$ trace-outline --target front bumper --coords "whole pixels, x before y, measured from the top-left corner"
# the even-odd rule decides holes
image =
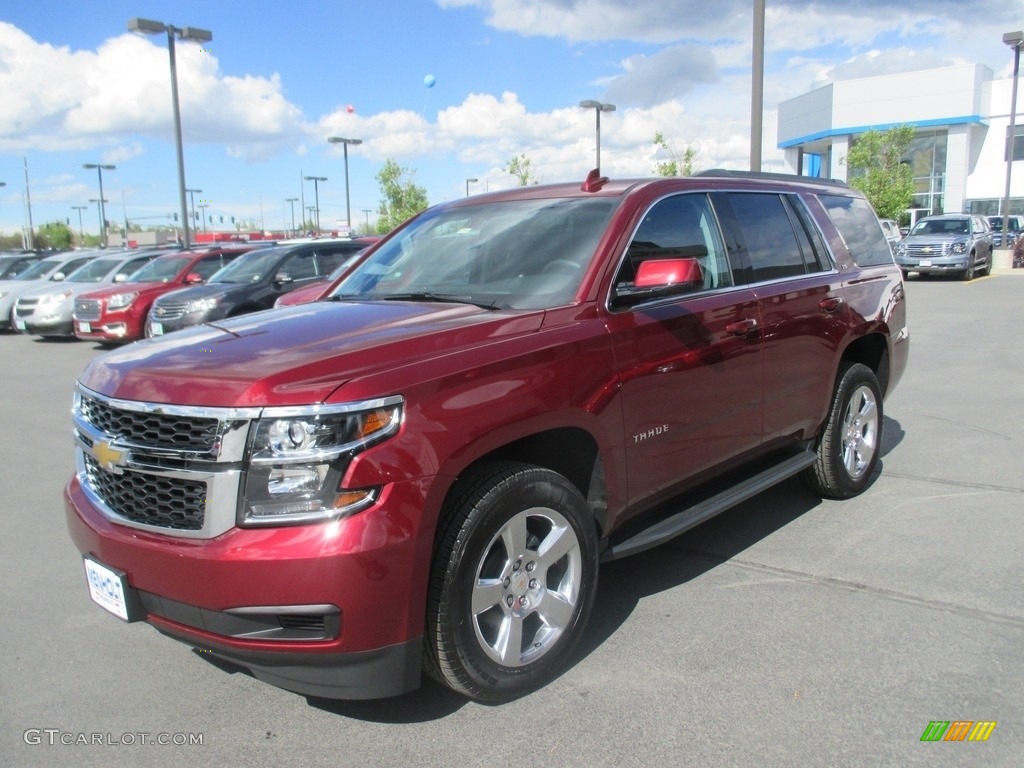
[[[141,324],[138,320],[133,321],[127,318],[116,320],[89,322],[75,320],[73,327],[74,335],[80,339],[104,342],[128,342],[140,339],[143,335],[143,330]]]
[[[248,669],[258,678],[291,691],[329,698],[362,699],[397,695],[418,687],[431,534],[420,529],[425,484],[408,480],[387,486],[376,506],[343,520],[315,525],[251,529],[234,528],[213,539],[190,539],[141,531],[111,522],[90,503],[75,476],[66,486],[64,496],[68,530],[80,552],[123,572],[140,608],[138,616],[164,633]],[[311,613],[323,618],[322,626],[309,624]],[[297,628],[280,617],[301,616]]]
[[[74,337],[73,322],[69,318],[62,316],[58,317],[40,316],[35,315],[24,317],[18,316],[16,312],[12,317],[14,330],[28,335]]]

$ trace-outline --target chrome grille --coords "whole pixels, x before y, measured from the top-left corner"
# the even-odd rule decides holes
[[[95,322],[100,320],[102,311],[101,302],[96,299],[76,299],[72,316],[77,320],[87,322]]]
[[[160,321],[175,320],[180,318],[185,314],[187,306],[187,302],[180,302],[169,301],[155,303],[151,311],[153,319]]]
[[[950,247],[949,243],[940,243],[928,245],[909,242],[906,243],[906,254],[915,257],[922,257],[926,258],[930,256],[940,257],[948,254]]]
[[[19,298],[15,308],[15,314],[20,317],[28,317],[32,316],[38,303],[38,299],[32,298]]]
[[[220,431],[220,421],[215,418],[205,418],[120,409],[109,404],[83,395],[80,404],[81,413],[87,422],[105,434],[117,437],[131,444],[158,449],[197,452],[214,455],[218,447]]]
[[[84,460],[88,482],[93,492],[117,515],[132,522],[177,530],[201,531],[204,521],[207,492],[206,483],[137,472],[127,472],[116,474],[104,471],[90,455],[84,454]]]

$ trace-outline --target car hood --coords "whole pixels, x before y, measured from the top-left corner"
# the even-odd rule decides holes
[[[21,294],[22,298],[36,298],[53,294],[62,294],[67,292],[70,297],[74,298],[82,294],[113,285],[110,280],[104,279],[103,281],[95,282],[52,281]],[[118,288],[124,284],[117,284]]]
[[[970,236],[965,234],[953,234],[949,235],[911,235],[906,237],[902,242],[908,246],[933,246],[940,247],[945,244],[949,244],[957,242],[965,242],[970,239]]]
[[[126,293],[133,293],[144,294],[171,290],[180,288],[180,284],[173,282],[152,281],[135,283],[127,282],[110,285],[80,294],[80,298],[99,299],[105,299],[115,295]]]
[[[465,305],[394,302],[317,303],[257,313],[175,332],[164,337],[142,341],[95,358],[79,379],[85,387],[110,397],[159,403],[230,407],[307,404],[325,401],[334,390],[349,380],[506,337],[536,331],[541,325],[545,312],[496,312]]]

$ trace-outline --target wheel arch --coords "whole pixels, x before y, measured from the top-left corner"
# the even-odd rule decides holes
[[[879,332],[856,338],[844,351],[840,360],[840,364],[847,362],[863,363],[874,372],[884,396],[888,391],[889,385],[890,361],[888,343],[885,336]]]

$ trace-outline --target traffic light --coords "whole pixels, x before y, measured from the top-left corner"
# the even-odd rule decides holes
[[[178,220],[178,214],[179,213],[175,212],[173,214],[173,219],[176,223]]]

